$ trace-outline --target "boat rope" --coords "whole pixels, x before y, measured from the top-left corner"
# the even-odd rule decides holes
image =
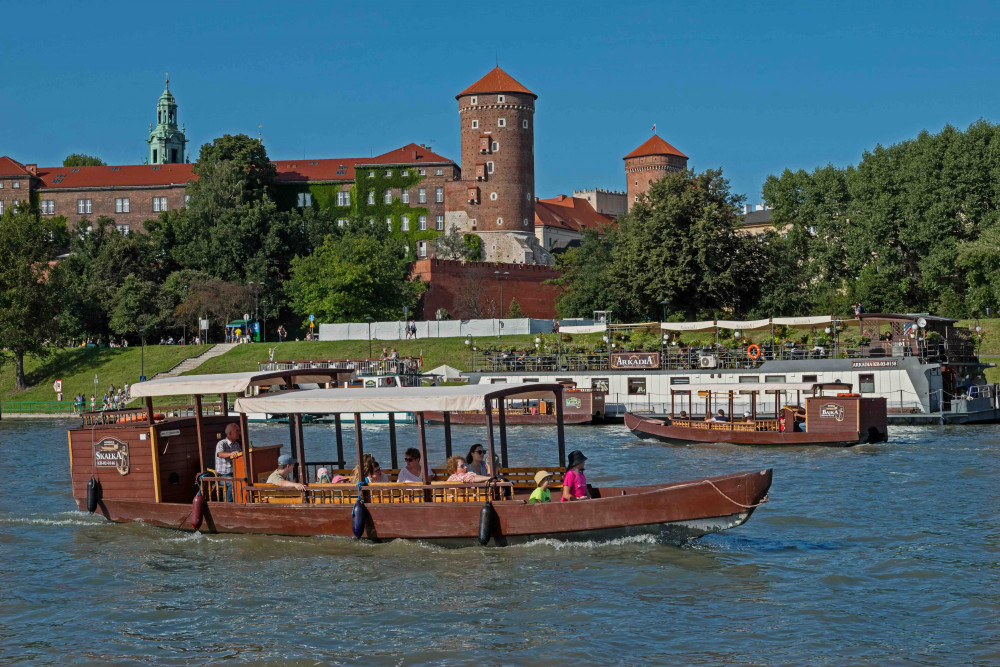
[[[725,493],[714,483],[710,480],[705,479],[703,482],[709,485],[717,491],[721,495],[732,503],[740,507],[747,509],[754,508],[768,502],[770,496],[766,495],[759,503],[747,505],[736,501]]]

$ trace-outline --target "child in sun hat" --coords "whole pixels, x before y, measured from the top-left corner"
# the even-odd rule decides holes
[[[537,487],[529,496],[528,503],[546,503],[551,501],[549,487],[553,478],[552,473],[543,470],[537,472],[534,477]]]
[[[322,467],[316,470],[317,479],[317,483],[330,483],[331,480],[328,469],[324,467]]]

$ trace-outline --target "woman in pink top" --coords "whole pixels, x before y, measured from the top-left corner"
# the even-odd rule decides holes
[[[569,453],[569,464],[563,478],[562,485],[563,483],[561,501],[571,501],[576,500],[589,499],[590,497],[584,472],[586,458],[580,450],[575,450]]]
[[[446,471],[449,476],[447,482],[475,483],[488,481],[490,477],[486,475],[479,475],[468,470],[468,464],[464,458],[460,456],[452,456],[447,460]]]

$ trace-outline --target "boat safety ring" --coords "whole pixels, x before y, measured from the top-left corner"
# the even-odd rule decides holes
[[[756,360],[760,357],[761,353],[761,348],[756,344],[751,344],[747,349],[747,353],[748,357],[752,360]]]

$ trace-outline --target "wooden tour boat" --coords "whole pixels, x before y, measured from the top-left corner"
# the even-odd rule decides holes
[[[404,538],[450,543],[506,544],[535,538],[592,539],[650,534],[679,541],[741,525],[766,498],[773,472],[769,469],[680,482],[631,486],[591,486],[592,500],[527,504],[536,468],[509,468],[505,411],[491,411],[510,397],[533,399],[555,396],[558,457],[550,458],[548,470],[564,470],[566,453],[562,413],[564,387],[558,384],[362,389],[303,389],[240,397],[229,415],[225,398],[214,414],[204,414],[202,395],[240,392],[265,382],[251,373],[156,380],[132,385],[132,396],[145,397],[145,409],[119,412],[68,431],[73,492],[78,508],[98,512],[113,522],[138,521],[169,528],[217,533],[356,536],[376,540]],[[344,470],[344,441],[339,415],[357,415],[363,412],[416,413],[424,483],[349,484],[310,484],[318,466]],[[449,413],[472,410],[481,405],[487,412],[488,461],[499,447],[502,478],[482,483],[428,482],[426,411]],[[263,483],[276,467],[282,445],[254,443],[248,437],[247,413],[290,414],[290,453],[302,463],[295,470],[303,491]],[[303,440],[302,415],[334,415],[337,461],[307,460]],[[214,459],[215,446],[228,424],[239,425],[243,453],[235,459],[233,478],[205,476]],[[190,416],[165,417],[154,412],[153,397],[193,394],[195,405]],[[365,450],[360,420],[355,417],[354,461],[361,461]],[[396,425],[390,417],[387,442],[393,468],[397,467]],[[444,419],[444,452],[452,454],[450,419]],[[560,494],[561,472],[556,472],[553,498]],[[497,415],[499,443],[494,439],[493,414]]]
[[[745,445],[812,445],[851,446],[864,443],[882,442],[888,440],[886,399],[882,397],[864,397],[851,392],[851,385],[840,383],[810,384],[732,384],[724,391],[719,391],[719,384],[698,392],[694,387],[671,391],[671,413],[662,417],[625,412],[625,424],[637,436],[678,444],[721,443]],[[758,391],[774,392],[776,404],[769,418],[759,418],[757,396]],[[798,392],[811,391],[802,408],[800,404],[777,407],[780,397],[792,391]],[[728,421],[713,421],[715,398],[728,401]],[[735,401],[744,397],[740,394],[749,395],[750,409],[743,419],[736,418],[734,413]],[[695,419],[693,413],[693,396],[695,392],[705,400],[705,418]],[[675,411],[678,396],[684,398],[687,407],[679,417]],[[832,396],[824,396],[824,390],[837,392]]]
[[[604,421],[606,391],[599,389],[578,389],[572,386],[565,386],[563,394],[563,420],[565,424],[589,424]],[[508,399],[504,401],[505,422],[509,425],[554,425],[558,419],[554,399],[548,399],[529,400],[519,399]],[[450,413],[451,424],[472,425],[486,425],[487,417],[484,408],[472,411]],[[427,411],[424,418],[430,423],[439,424],[444,422],[444,413],[437,411]],[[493,408],[493,418],[497,420],[499,412]]]

